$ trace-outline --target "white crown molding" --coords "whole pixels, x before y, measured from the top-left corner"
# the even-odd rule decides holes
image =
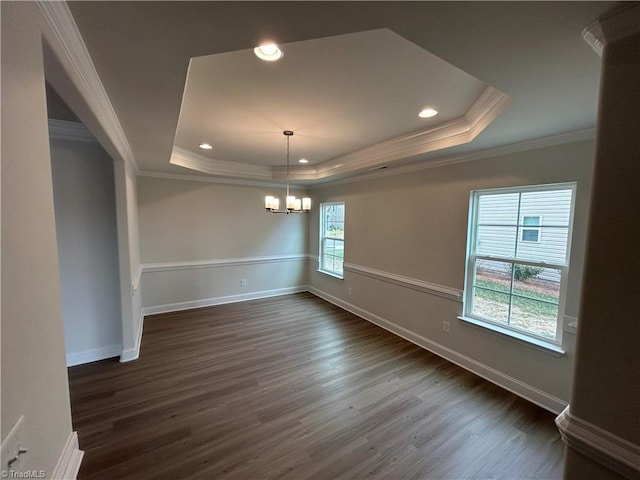
[[[417,279],[354,264],[345,262],[343,266],[344,270],[373,278],[390,283],[422,292],[440,296],[455,301],[461,301],[462,297],[462,291],[454,288],[432,283]]]
[[[195,153],[180,147],[174,146],[171,156],[170,163],[176,165],[209,174],[232,177],[237,177],[266,180],[271,180],[273,177],[272,171],[270,167],[260,166],[242,163],[214,159],[201,155]]]
[[[598,56],[602,57],[604,46],[604,38],[600,23],[596,21],[582,31],[582,37],[587,43],[598,55]]]
[[[64,140],[90,142],[98,142],[87,128],[82,123],[55,119],[48,119],[49,134],[50,138]]]
[[[42,11],[47,22],[56,36],[69,62],[80,81],[76,86],[103,129],[123,159],[132,165],[137,173],[138,166],[134,155],[127,138],[103,85],[84,42],[66,2],[62,1],[38,1],[38,5]]]
[[[492,87],[488,86],[476,100],[464,116],[427,129],[400,136],[333,159],[318,165],[316,179],[321,179],[340,174],[349,173],[378,166],[409,157],[459,145],[470,142],[504,110],[510,101],[510,97],[504,93]]]
[[[142,273],[146,273],[167,271],[180,270],[188,270],[206,268],[214,268],[234,266],[241,266],[285,262],[307,260],[308,254],[289,254],[287,255],[279,255],[255,257],[234,258],[220,259],[213,259],[193,261],[164,262],[158,263],[148,263],[142,265]]]
[[[634,34],[640,32],[640,3],[634,2],[626,5],[608,14],[594,22],[583,30],[582,35],[583,38],[594,50],[601,57],[606,44],[615,42]]]
[[[327,181],[313,185],[307,185],[306,189],[322,188],[331,185],[338,185],[370,180],[396,175],[406,174],[447,165],[477,160],[526,151],[587,140],[595,138],[595,128],[586,129],[517,143],[453,156],[430,159],[409,165],[370,172],[347,178]],[[267,187],[271,188],[278,187],[284,187],[285,183],[270,181],[246,180],[235,178],[226,178],[193,174],[183,174],[147,171],[138,171],[137,176],[156,178],[248,186]],[[295,180],[307,180],[314,177],[306,168],[302,176],[292,172],[291,178]],[[277,170],[281,167],[274,167],[274,177],[284,177],[283,173]],[[305,186],[298,185],[293,188],[304,190]]]
[[[396,175],[406,174],[457,163],[461,163],[543,148],[587,140],[595,138],[595,128],[583,130],[511,144],[447,157],[435,158],[404,166],[371,172],[361,175],[310,186],[311,189],[322,188],[331,185],[338,185],[370,180]]]
[[[640,446],[615,435],[589,422],[571,414],[569,405],[567,406],[555,420],[564,442],[571,448],[598,462],[608,468],[630,479],[640,478]]]
[[[313,167],[294,168],[291,173],[291,180],[318,180],[368,169],[402,159],[470,142],[496,118],[506,107],[511,99],[508,95],[492,87],[488,86],[463,116],[427,129],[407,134],[331,159]],[[179,147],[174,147],[170,163],[213,175],[262,179],[282,179],[284,172],[281,167],[268,167],[211,159]]]
[[[168,173],[142,170],[137,172],[137,176],[164,179],[201,182],[219,184],[226,184],[246,186],[268,187],[269,188],[285,187],[285,183],[277,183],[264,181],[250,180],[244,180],[236,178],[227,178],[207,176],[192,174]],[[295,186],[296,190],[301,187]]]

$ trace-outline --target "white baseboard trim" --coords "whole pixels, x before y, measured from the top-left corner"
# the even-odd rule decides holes
[[[68,367],[84,364],[109,358],[120,356],[122,349],[122,345],[110,345],[102,347],[76,352],[67,353],[66,358]]]
[[[634,444],[611,433],[589,422],[572,415],[570,411],[570,406],[567,406],[555,420],[557,426],[566,445],[592,459],[623,476],[630,479],[640,479],[640,445]]]
[[[77,432],[72,432],[68,438],[64,448],[61,454],[50,478],[53,480],[76,480],[84,454],[84,451],[80,450],[79,448]]]
[[[306,286],[296,286],[278,289],[257,291],[243,294],[225,296],[161,305],[145,307],[142,310],[144,315],[150,315],[180,311],[198,308],[238,302],[278,296],[304,292],[308,290]]]
[[[505,374],[471,358],[461,354],[451,349],[426,338],[379,316],[353,305],[316,288],[309,285],[308,291],[313,294],[387,330],[441,357],[505,389],[545,409],[557,414],[567,406],[566,402],[521,381]]]
[[[143,311],[140,311],[139,326],[136,339],[136,343],[134,347],[126,349],[123,349],[120,355],[120,362],[124,363],[135,360],[139,358],[141,343],[143,332],[144,315]]]

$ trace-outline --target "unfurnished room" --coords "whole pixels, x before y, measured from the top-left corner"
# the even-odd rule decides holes
[[[639,2],[203,1],[1,1],[1,403],[2,477],[76,480],[212,479],[639,480],[640,474],[640,324],[636,302],[640,292],[640,134],[640,6]]]

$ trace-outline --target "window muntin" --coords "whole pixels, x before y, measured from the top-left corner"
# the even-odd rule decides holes
[[[345,206],[344,202],[332,202],[320,204],[320,248],[319,271],[342,278],[343,274],[344,252],[345,214]]]
[[[469,317],[532,337],[556,343],[561,341],[561,318],[568,265],[575,184],[554,185],[490,190],[472,192],[465,295],[464,316]]]

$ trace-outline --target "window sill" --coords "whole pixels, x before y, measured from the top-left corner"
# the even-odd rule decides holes
[[[559,345],[539,339],[527,336],[518,332],[472,318],[468,317],[458,316],[457,318],[461,321],[474,327],[480,328],[518,342],[530,347],[534,348],[558,357],[563,356],[566,352]]]
[[[328,276],[342,280],[343,280],[343,276],[335,273],[319,269],[318,268],[317,272],[324,274]]]

